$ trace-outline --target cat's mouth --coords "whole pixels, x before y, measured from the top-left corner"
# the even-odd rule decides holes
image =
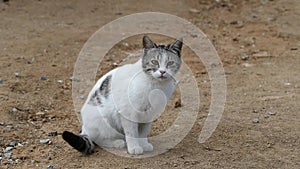
[[[166,79],[168,77],[164,76],[161,76],[157,78],[161,79]]]

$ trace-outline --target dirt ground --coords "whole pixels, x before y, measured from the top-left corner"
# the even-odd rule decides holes
[[[11,0],[7,2],[0,2],[0,106],[0,127],[1,133],[0,142],[1,150],[0,154],[1,168],[73,168],[238,168],[300,168],[300,75],[300,2],[296,0],[251,0],[243,1],[235,0],[161,1],[98,1],[94,0],[84,1],[74,0],[70,1],[18,0]],[[139,159],[120,157],[98,148],[92,156],[82,156],[63,141],[61,135],[64,130],[77,132],[81,129],[72,100],[72,76],[75,63],[81,49],[90,36],[102,26],[115,19],[129,14],[147,11],[153,11],[169,13],[189,20],[205,33],[213,43],[223,63],[227,80],[227,97],[225,109],[221,121],[212,136],[203,144],[196,142],[207,115],[210,103],[210,87],[208,75],[204,67],[188,48],[184,46],[182,59],[191,67],[199,86],[201,98],[200,109],[197,120],[192,129],[182,142],[165,153],[154,157]],[[141,36],[126,39],[111,50],[99,68],[98,77],[115,67],[114,63],[120,63],[127,54],[141,48]],[[175,119],[178,109],[174,105],[179,95],[175,95],[164,115],[153,126],[151,135],[156,135],[167,129]],[[13,140],[19,143],[11,150],[5,150]],[[51,138],[51,144],[42,144],[39,140]],[[154,39],[166,42],[166,38],[153,35]],[[51,131],[57,131],[59,136],[48,136]],[[40,80],[40,76],[45,76],[47,80]],[[260,123],[252,123],[256,117]]]

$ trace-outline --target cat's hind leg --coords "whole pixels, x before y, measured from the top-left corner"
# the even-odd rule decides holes
[[[81,135],[83,134],[77,135],[73,133],[68,131],[64,131],[62,135],[63,138],[67,143],[80,152],[81,152],[85,154],[92,154],[95,146],[93,142],[89,139],[87,135]]]

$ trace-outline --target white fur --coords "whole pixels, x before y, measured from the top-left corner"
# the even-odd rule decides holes
[[[81,113],[83,125],[81,134],[87,135],[90,139],[98,145],[104,147],[114,147],[121,148],[127,145],[127,149],[130,154],[141,154],[145,151],[152,151],[153,147],[149,142],[148,144],[147,136],[150,130],[152,121],[160,115],[164,109],[168,100],[170,99],[175,88],[174,82],[170,75],[170,77],[162,80],[153,78],[142,71],[141,59],[135,63],[122,66],[109,72],[101,78],[100,78],[91,91],[86,102],[82,108]],[[89,101],[94,92],[98,90],[104,79],[112,74],[111,91],[107,99],[101,95],[101,105],[90,104]],[[117,131],[124,131],[125,136],[122,134]]]

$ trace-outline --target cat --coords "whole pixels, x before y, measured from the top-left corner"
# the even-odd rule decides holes
[[[181,65],[181,51],[183,42],[181,38],[167,45],[157,45],[146,35],[143,36],[143,53],[140,59],[135,64],[128,64],[114,69],[109,72],[99,79],[89,94],[87,99],[81,110],[82,124],[83,122],[81,133],[77,135],[65,130],[62,135],[63,139],[77,150],[85,154],[91,154],[96,145],[101,147],[110,148],[127,148],[128,153],[132,155],[139,155],[145,152],[153,151],[153,146],[148,141],[147,136],[150,130],[152,121],[163,112],[168,100],[170,99],[175,89],[174,77],[179,70]]]

